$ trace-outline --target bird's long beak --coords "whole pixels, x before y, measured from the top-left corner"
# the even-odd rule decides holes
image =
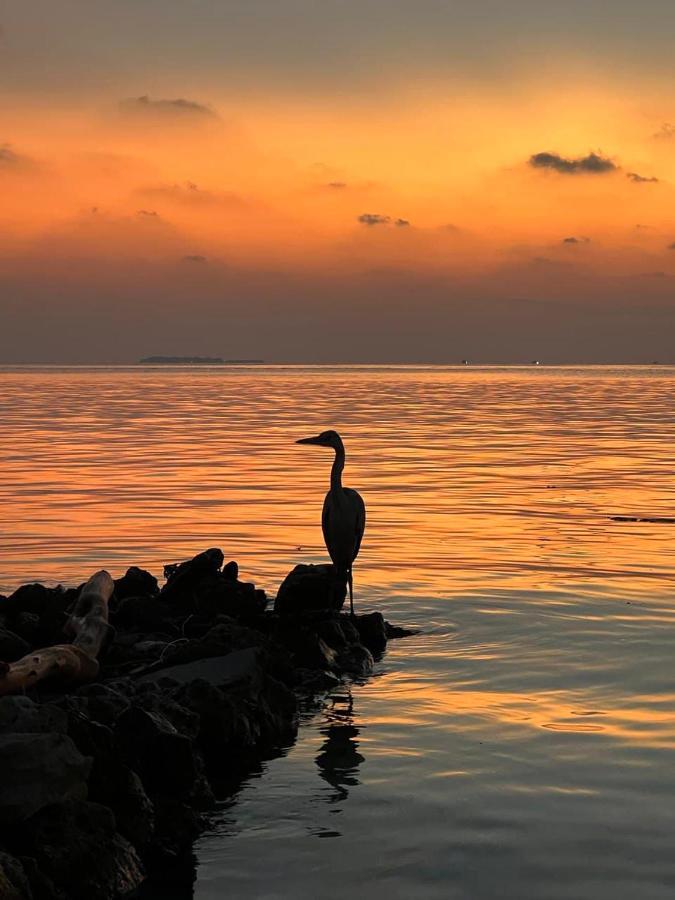
[[[295,442],[298,444],[302,444],[319,445],[320,442],[318,437],[310,437],[308,438],[300,439]]]

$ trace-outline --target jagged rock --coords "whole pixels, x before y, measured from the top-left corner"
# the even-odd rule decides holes
[[[219,572],[225,557],[219,548],[211,548],[182,563],[165,567],[165,574],[167,581],[160,593],[161,599],[180,609],[193,611],[195,602],[195,593],[204,578]]]
[[[93,759],[88,783],[90,800],[110,807],[115,815],[119,832],[137,847],[144,847],[151,841],[154,827],[154,807],[144,790],[139,776],[120,759],[112,729],[77,713],[71,713],[68,718],[68,733],[80,752]]]
[[[67,715],[63,710],[52,704],[37,705],[30,698],[23,696],[7,696],[0,699],[0,733],[41,733],[52,732],[64,734],[67,732]]]
[[[47,805],[60,802],[68,798],[84,798],[87,794],[86,782],[91,766],[91,760],[82,756],[68,735],[54,733],[17,733],[0,735],[0,770],[3,774],[3,789],[0,795],[0,824],[11,825],[28,818]]]
[[[88,698],[88,715],[95,721],[111,726],[116,720],[130,705],[130,700],[109,686],[98,683],[83,686],[78,690],[77,695]]]
[[[354,621],[355,626],[359,634],[361,643],[369,649],[374,654],[380,654],[386,649],[387,641],[385,622],[381,613],[377,612],[355,616]]]
[[[174,700],[170,693],[160,689],[154,682],[142,683],[143,688],[151,687],[155,690],[144,690],[136,697],[136,704],[148,712],[159,714],[168,720],[178,732],[193,740],[198,736],[200,724],[198,716],[192,711]],[[179,679],[175,679],[175,683],[179,684]]]
[[[7,662],[14,662],[30,652],[31,647],[28,642],[18,635],[8,629],[0,628],[0,660]]]
[[[0,899],[5,900],[33,900],[33,894],[31,890],[30,883],[21,861],[7,853],[0,851]]]
[[[150,573],[138,567],[134,566],[128,568],[124,576],[115,581],[115,596],[119,602],[129,597],[148,597],[156,595],[159,589],[157,579]]]
[[[341,681],[339,677],[332,672],[326,670],[304,669],[299,669],[297,674],[298,678],[298,687],[305,691],[312,693],[332,690],[340,685]]]
[[[114,728],[115,740],[127,764],[139,774],[145,788],[151,793],[167,791],[181,795],[190,791],[199,773],[199,767],[191,740],[179,733],[164,716],[146,711],[139,706],[132,706],[119,717]]]
[[[222,573],[223,577],[229,580],[236,581],[238,580],[239,567],[236,561],[231,561],[223,566]]]
[[[56,601],[55,595],[60,592],[55,589],[50,589],[39,583],[31,583],[20,587],[5,600],[4,609],[14,616],[20,612],[33,613],[40,616],[50,604]]]
[[[337,654],[319,635],[307,628],[297,634],[292,650],[296,664],[302,667],[322,670],[336,667]]]
[[[134,596],[125,598],[111,617],[113,624],[134,631],[138,636],[139,640],[149,632],[164,632],[171,634],[176,632],[175,624],[172,610],[162,601],[154,597],[138,597]]]
[[[31,648],[36,646],[39,642],[40,624],[40,617],[37,613],[21,611],[14,617],[13,624],[14,631],[18,636],[29,644]]]
[[[374,662],[372,654],[365,646],[358,644],[354,644],[344,649],[337,657],[337,664],[338,668],[355,676],[360,677],[365,677],[371,674],[374,666]]]
[[[311,565],[299,564],[287,575],[280,587],[274,605],[275,612],[285,614],[328,609],[341,610],[346,594],[346,583],[341,579],[337,579],[333,565]]]
[[[267,603],[267,599],[264,591],[256,589],[254,584],[241,582],[223,574],[217,574],[202,580],[195,598],[197,613],[203,616],[212,617],[221,614],[237,619],[249,619],[258,615],[263,612]]]
[[[136,851],[116,830],[115,819],[111,811],[102,805],[90,802],[71,800],[42,809],[26,822],[21,830],[22,842],[43,872],[72,900],[113,900],[138,888],[145,877]]]

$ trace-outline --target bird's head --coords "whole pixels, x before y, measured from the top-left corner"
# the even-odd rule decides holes
[[[308,444],[331,448],[337,450],[342,444],[341,438],[337,432],[333,430],[329,430],[321,433],[315,437],[311,437],[297,440],[296,443],[301,444]]]

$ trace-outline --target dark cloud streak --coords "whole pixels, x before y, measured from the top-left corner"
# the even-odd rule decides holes
[[[177,118],[217,119],[218,117],[214,110],[204,104],[182,98],[153,100],[147,94],[135,98],[131,98],[120,101],[119,106],[121,111],[126,114],[142,116]]]
[[[534,168],[553,170],[561,174],[603,174],[616,171],[618,167],[611,159],[592,152],[583,157],[573,158],[564,157],[556,153],[540,152],[530,156],[529,165]]]

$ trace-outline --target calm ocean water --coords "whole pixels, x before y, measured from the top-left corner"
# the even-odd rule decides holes
[[[421,628],[420,635],[392,644],[372,679],[328,697],[324,708],[307,717],[294,748],[266,765],[214,819],[214,828],[199,841],[195,898],[427,898],[534,900],[658,900],[675,892],[675,525],[612,522],[612,514],[674,516],[675,370],[667,368],[503,368],[262,367],[198,369],[138,368],[0,369],[0,505],[0,592],[32,579],[76,584],[101,565],[118,575],[132,562],[161,574],[161,565],[214,545],[239,562],[244,575],[272,593],[294,562],[325,560],[319,521],[331,460],[330,451],[294,445],[294,440],[331,426],[342,432],[347,448],[346,484],[361,490],[370,520],[355,573],[357,607],[382,609],[391,620]]]

